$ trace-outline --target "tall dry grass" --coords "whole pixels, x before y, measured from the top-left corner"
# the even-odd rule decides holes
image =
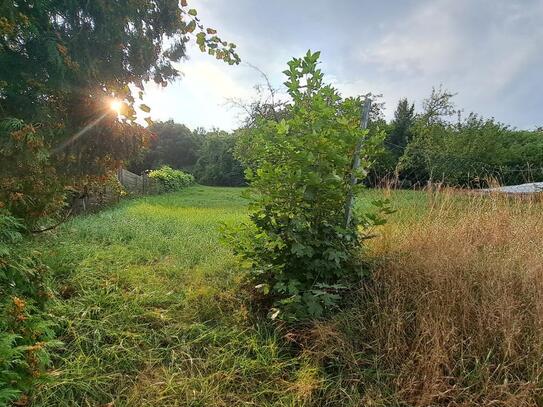
[[[441,191],[429,195],[426,210],[416,218],[403,218],[401,213],[381,231],[381,237],[371,243],[372,258],[379,259],[371,283],[364,286],[357,295],[351,308],[332,321],[315,326],[307,355],[325,366],[331,380],[320,396],[325,405],[492,406],[543,406],[543,205],[538,201],[486,196],[458,197],[455,193]]]

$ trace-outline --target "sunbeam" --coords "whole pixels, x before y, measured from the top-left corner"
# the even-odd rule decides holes
[[[106,112],[96,119],[90,123],[74,135],[53,149],[52,152],[53,155],[57,154],[76,141],[80,138],[87,132],[95,126],[102,120],[107,116],[108,112]]]

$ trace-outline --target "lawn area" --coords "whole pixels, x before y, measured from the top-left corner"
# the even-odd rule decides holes
[[[237,290],[241,276],[231,254],[219,242],[219,224],[239,220],[245,215],[245,201],[240,197],[241,189],[194,187],[180,193],[130,200],[97,214],[76,218],[61,228],[53,239],[45,238],[39,245],[47,263],[54,272],[59,293],[52,310],[63,334],[60,338],[65,344],[56,363],[55,380],[39,389],[36,405],[50,406],[97,405],[113,402],[117,405],[152,406],[189,405],[200,406],[252,403],[256,405],[293,404],[298,396],[297,387],[311,381],[314,374],[300,359],[292,358],[276,331],[266,325],[250,321],[245,302]]]
[[[238,406],[356,405],[370,401],[378,405],[405,405],[402,400],[418,400],[411,393],[401,394],[394,387],[399,384],[407,388],[408,377],[397,381],[388,380],[395,374],[423,374],[420,364],[406,373],[394,370],[402,357],[408,357],[411,342],[402,340],[400,325],[395,327],[398,343],[380,342],[382,338],[367,334],[366,316],[358,300],[332,320],[319,323],[308,329],[311,346],[301,340],[285,339],[285,331],[264,320],[256,320],[250,311],[246,293],[239,289],[243,275],[229,250],[220,244],[219,224],[241,221],[246,214],[246,201],[240,196],[243,189],[196,186],[176,193],[129,200],[96,214],[74,218],[51,235],[40,238],[35,245],[52,271],[57,294],[51,309],[64,344],[55,357],[51,381],[38,386],[34,406]],[[392,258],[406,270],[394,269],[398,279],[393,283],[382,280],[385,287],[407,284],[409,264],[402,254],[410,225],[418,224],[435,212],[437,222],[420,226],[429,234],[415,233],[408,250],[429,262],[418,264],[414,283],[433,291],[431,272],[422,277],[420,270],[436,270],[436,256],[420,255],[431,247],[425,236],[431,236],[433,245],[441,241],[446,229],[445,202],[467,201],[456,197],[435,201],[431,194],[405,191],[388,194],[397,210],[370,248],[382,259]],[[451,240],[479,232],[482,244],[500,239],[484,228],[467,233],[472,221],[463,222],[465,235],[452,235]],[[471,256],[488,260],[489,253],[482,249],[467,252],[463,245],[465,269]],[[384,195],[379,191],[364,191],[359,206]],[[385,301],[371,305],[386,312],[406,306],[407,302],[395,308]],[[460,252],[443,250],[440,254],[452,265]],[[390,329],[388,321],[372,319],[375,330]],[[537,213],[542,207],[534,204],[514,213]],[[516,365],[526,383],[528,367]],[[398,359],[388,360],[382,356],[387,351]],[[505,249],[497,242],[492,247],[501,252]],[[491,204],[489,211],[499,211],[499,205]],[[451,286],[440,284],[438,289],[449,290]],[[457,270],[451,265],[448,271],[454,276]],[[510,318],[516,315],[511,311],[502,318]],[[527,216],[522,228],[531,223]],[[521,261],[517,255],[509,263]],[[397,345],[393,352],[384,348]],[[410,299],[413,308],[418,299]],[[370,294],[362,292],[360,300]],[[441,303],[441,312],[448,306]]]

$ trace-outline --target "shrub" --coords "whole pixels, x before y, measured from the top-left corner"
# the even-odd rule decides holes
[[[358,228],[361,219],[357,217],[345,227],[344,207],[350,190],[350,178],[354,148],[360,137],[366,137],[364,155],[358,177],[362,179],[379,136],[369,137],[367,131],[360,129],[361,98],[342,99],[334,88],[322,84],[322,73],[317,67],[319,53],[308,53],[304,58],[291,60],[286,74],[288,91],[293,100],[286,118],[279,122],[261,117],[248,135],[252,140],[252,151],[239,158],[257,169],[247,169],[246,176],[250,183],[250,223],[238,227],[228,237],[238,255],[252,266],[254,281],[265,296],[273,301],[272,315],[290,319],[300,319],[320,316],[339,301],[341,290],[348,288],[352,280],[358,276],[357,254],[361,248]]]
[[[149,177],[157,181],[163,191],[167,192],[171,192],[180,190],[194,184],[194,178],[192,175],[179,170],[175,170],[168,166],[164,166],[156,170],[149,171]]]
[[[47,348],[55,344],[53,340],[52,322],[48,320],[44,312],[49,295],[46,283],[46,269],[38,260],[36,254],[27,254],[21,246],[23,228],[20,222],[6,213],[0,213],[0,405],[25,396],[35,382],[43,378],[44,370],[49,361]]]

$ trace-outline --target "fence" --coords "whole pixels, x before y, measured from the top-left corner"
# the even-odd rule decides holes
[[[123,187],[126,191],[132,194],[153,194],[159,192],[159,187],[155,180],[151,179],[146,173],[142,174],[141,176],[133,173],[123,168],[119,168],[117,172],[117,178],[119,182]]]
[[[72,213],[79,213],[97,210],[104,206],[114,202],[118,202],[121,196],[118,189],[111,186],[105,186],[91,190],[85,190],[72,197],[72,201],[70,207]],[[118,181],[122,186],[125,191],[132,195],[154,194],[159,192],[159,186],[155,180],[149,178],[147,174],[139,175],[133,173],[123,168],[117,169],[116,177]]]

